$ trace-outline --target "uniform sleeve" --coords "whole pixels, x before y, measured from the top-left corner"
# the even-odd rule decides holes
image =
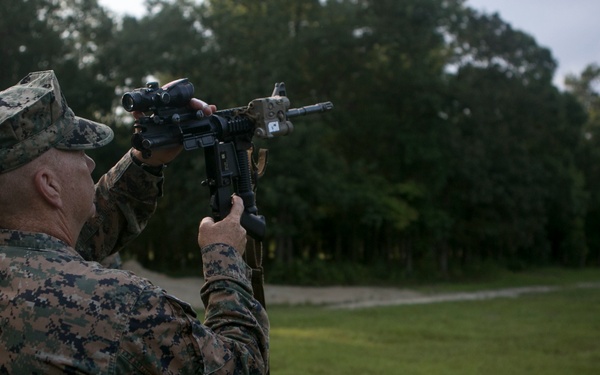
[[[87,260],[100,261],[107,256],[120,250],[128,243],[139,235],[146,225],[156,208],[158,198],[162,196],[163,176],[155,176],[145,171],[133,162],[129,151],[111,170],[101,177],[96,186],[96,215],[85,224],[80,234],[76,249]]]
[[[143,293],[131,315],[130,321],[121,341],[121,350],[117,361],[118,373],[138,372],[142,373],[179,374],[195,373],[210,374],[263,374],[267,373],[269,323],[265,310],[252,296],[249,282],[247,267],[234,249],[224,245],[214,245],[203,249],[203,259],[205,268],[206,282],[202,290],[202,298],[206,305],[206,315],[204,324],[199,322],[190,306],[169,295],[150,290]]]

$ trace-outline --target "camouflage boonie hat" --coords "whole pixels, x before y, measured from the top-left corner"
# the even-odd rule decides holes
[[[73,112],[68,106],[60,87],[56,75],[52,70],[30,73],[14,86],[0,92],[0,174],[17,168],[36,158],[51,148],[70,150],[80,150],[97,148],[105,145],[113,139],[113,131],[108,126],[75,116]]]

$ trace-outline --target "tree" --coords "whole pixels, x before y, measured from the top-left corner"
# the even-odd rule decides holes
[[[569,243],[570,251],[585,254],[585,242],[577,240],[585,236],[581,230],[586,197],[581,181],[581,174],[575,162],[573,151],[579,147],[582,119],[569,97],[560,93],[551,84],[555,63],[549,51],[536,45],[534,38],[513,29],[496,15],[487,16],[468,10],[452,29],[455,35],[452,44],[456,53],[457,71],[451,82],[455,94],[450,112],[459,129],[456,153],[459,158],[457,181],[452,182],[458,187],[456,199],[460,208],[457,232],[483,252],[479,255],[503,259],[514,266],[552,261],[561,261],[565,243]]]
[[[581,103],[587,114],[587,119],[582,134],[582,141],[583,145],[578,156],[578,160],[583,170],[586,190],[589,194],[589,202],[587,206],[585,222],[578,225],[585,225],[584,230],[587,236],[587,244],[590,252],[589,263],[600,265],[600,237],[597,230],[600,225],[600,171],[599,167],[600,159],[600,99],[598,91],[598,84],[600,77],[600,67],[596,64],[589,64],[579,76],[572,75],[568,76],[565,83],[568,91]]]
[[[514,29],[497,15],[480,14],[460,0],[341,0],[239,1],[147,0],[148,13],[142,18],[126,17],[114,23],[95,0],[28,0],[18,8],[11,2],[5,4],[0,31],[7,41],[2,51],[0,78],[7,87],[31,70],[54,68],[76,113],[114,125],[117,141],[111,146],[95,151],[98,175],[108,169],[129,147],[130,126],[118,110],[121,93],[143,85],[150,77],[163,83],[185,76],[196,85],[196,95],[224,109],[244,105],[256,97],[269,95],[275,82],[285,81],[293,107],[331,100],[335,106],[333,113],[294,121],[296,129],[292,136],[256,142],[255,147],[269,147],[271,157],[266,177],[259,182],[258,207],[268,220],[267,248],[270,261],[291,265],[317,263],[316,271],[346,263],[397,277],[405,274],[450,277],[490,260],[517,268],[535,264],[557,263],[579,266],[598,256],[600,240],[594,229],[600,219],[597,187],[597,86],[598,66],[593,66],[569,82],[571,92],[564,94],[551,85],[556,64],[550,51],[539,46],[530,35]],[[166,192],[149,227],[128,251],[147,265],[153,264],[171,270],[199,263],[195,240],[199,217],[208,214],[208,190],[199,184],[205,174],[202,151],[183,153],[166,171]]]

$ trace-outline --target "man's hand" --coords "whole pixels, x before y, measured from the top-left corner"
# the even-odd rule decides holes
[[[232,201],[233,205],[228,216],[222,220],[215,223],[214,219],[210,217],[205,217],[201,222],[199,228],[198,243],[201,248],[216,243],[223,243],[234,247],[242,256],[246,246],[246,230],[240,225],[240,219],[244,209],[243,200],[238,196],[233,196]]]

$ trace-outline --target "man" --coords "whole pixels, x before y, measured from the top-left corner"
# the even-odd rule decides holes
[[[81,373],[142,373],[265,374],[268,361],[268,319],[263,308],[252,296],[247,267],[241,258],[246,239],[239,221],[243,206],[239,197],[233,197],[233,206],[229,217],[216,223],[210,218],[204,218],[199,225],[198,243],[201,248],[205,280],[201,293],[206,308],[204,325],[199,322],[190,306],[143,279],[125,271],[104,268],[95,262],[116,251],[138,234],[152,211],[162,188],[161,164],[174,158],[166,152],[144,161],[133,151],[124,156],[99,182],[95,190],[90,174],[96,165],[83,151],[104,145],[112,139],[112,131],[106,126],[76,117],[68,107],[53,71],[31,73],[16,85],[0,93],[0,373],[22,374]],[[190,105],[204,107],[200,101]]]

